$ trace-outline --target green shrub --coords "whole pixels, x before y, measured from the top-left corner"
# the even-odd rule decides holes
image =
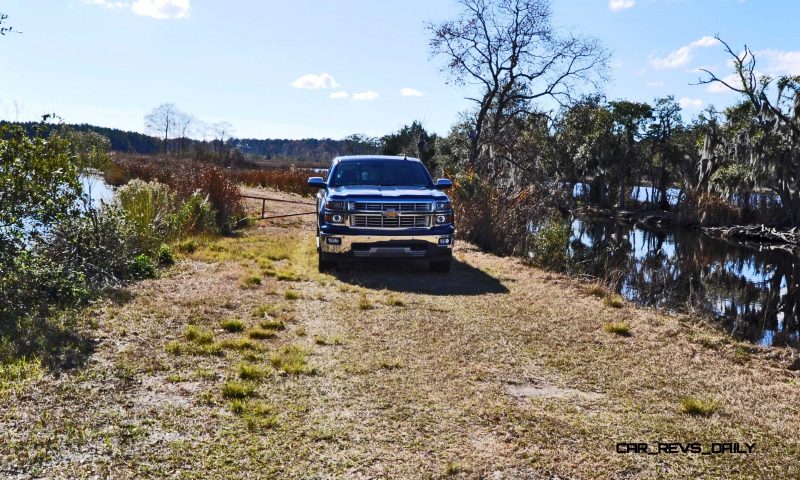
[[[167,244],[162,244],[159,248],[157,255],[158,263],[161,265],[173,265],[175,262],[171,248]]]
[[[154,253],[161,244],[174,233],[174,219],[175,195],[167,185],[156,182],[145,182],[137,179],[131,181],[126,185],[118,189],[115,195],[115,201],[122,208],[127,223],[131,230],[131,240],[137,251],[149,254]]]
[[[564,222],[557,218],[550,217],[537,228],[532,235],[532,239],[530,243],[529,256],[532,262],[538,266],[550,270],[561,271],[565,270],[569,263],[568,245],[571,232],[569,224]]]
[[[150,257],[144,254],[139,254],[130,261],[129,266],[129,270],[131,277],[136,279],[155,278],[156,274],[156,267],[154,263],[150,258]]]
[[[191,194],[180,206],[174,217],[174,223],[178,236],[185,236],[195,234],[209,233],[216,231],[216,227],[215,222],[216,212],[210,203],[207,196],[198,191]]]

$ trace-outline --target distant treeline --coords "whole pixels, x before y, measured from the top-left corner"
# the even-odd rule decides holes
[[[78,131],[83,132],[91,131],[102,135],[108,138],[111,143],[111,149],[114,151],[144,154],[155,154],[159,152],[161,147],[161,142],[158,138],[136,132],[126,131],[118,129],[102,127],[85,124],[44,124],[40,122],[18,122],[17,124],[23,127],[28,135],[34,136],[37,130],[42,128],[51,131],[65,126]],[[1,125],[10,122],[0,122]]]
[[[319,139],[312,138],[302,139],[246,139],[230,138],[225,141],[225,148],[237,150],[247,158],[258,160],[286,160],[317,164],[329,162],[336,155],[380,153],[382,149],[380,139],[357,135],[352,135],[340,140],[327,138]],[[83,132],[92,131],[107,137],[111,143],[111,150],[121,152],[150,155],[162,153],[164,146],[163,140],[156,137],[136,132],[85,124],[55,124],[44,124],[49,130],[66,127]],[[219,150],[220,140],[205,141],[183,138],[169,138],[168,143],[169,152],[185,152],[189,150]],[[29,135],[34,135],[36,129],[42,129],[43,123],[35,122],[19,122]]]

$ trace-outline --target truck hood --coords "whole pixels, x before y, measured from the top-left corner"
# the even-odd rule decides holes
[[[340,199],[375,198],[394,198],[398,199],[409,198],[431,199],[443,200],[447,199],[446,194],[439,190],[431,188],[417,187],[389,186],[366,186],[348,186],[336,187],[330,190],[331,198]]]

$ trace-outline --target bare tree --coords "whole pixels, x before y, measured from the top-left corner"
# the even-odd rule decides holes
[[[219,143],[219,147],[218,154],[223,156],[225,149],[225,143],[228,138],[232,135],[233,131],[233,127],[230,122],[222,121],[223,122],[218,122],[212,125],[212,127],[216,141],[220,142]]]
[[[181,111],[177,111],[174,117],[174,123],[175,131],[178,132],[180,140],[180,150],[182,154],[185,150],[185,143],[190,132],[192,126],[196,120],[192,115]]]
[[[464,12],[458,19],[438,24],[429,24],[428,28],[433,35],[430,45],[432,53],[447,58],[445,69],[455,84],[477,86],[479,95],[467,98],[477,104],[477,111],[471,121],[473,130],[470,134],[469,160],[473,167],[477,165],[482,146],[490,146],[505,127],[523,115],[531,113],[533,102],[547,97],[563,105],[576,97],[578,87],[586,84],[596,88],[606,77],[609,54],[597,40],[558,34],[551,24],[550,2],[546,0],[460,0]]]
[[[170,132],[174,129],[177,117],[180,113],[173,103],[166,103],[160,105],[152,110],[152,112],[144,117],[146,130],[163,137],[163,148],[166,154]]]
[[[10,33],[22,33],[21,31],[15,30],[13,26],[9,25],[7,21],[8,15],[0,11],[0,36],[5,36]]]

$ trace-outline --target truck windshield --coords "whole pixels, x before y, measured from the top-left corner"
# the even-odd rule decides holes
[[[333,170],[330,182],[332,187],[359,185],[420,187],[432,187],[432,181],[424,166],[415,161],[370,159],[368,160],[353,160],[340,162]]]

